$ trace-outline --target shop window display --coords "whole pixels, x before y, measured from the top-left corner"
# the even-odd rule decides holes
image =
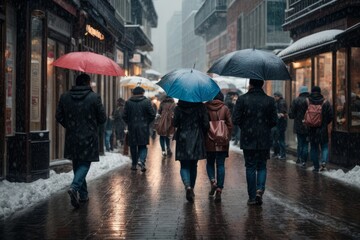
[[[319,86],[321,89],[322,94],[331,104],[332,102],[332,54],[333,53],[330,52],[326,53],[320,54],[314,57],[315,64],[315,85]]]
[[[346,103],[347,96],[347,92],[346,69],[346,50],[344,49],[340,49],[336,54],[336,90],[335,95],[336,95],[334,104],[335,104],[336,130],[340,130],[344,131],[347,130],[348,121],[346,120],[347,116],[347,107]]]
[[[360,48],[352,48],[351,51],[350,75],[351,83],[350,90],[351,88],[350,99],[350,107],[349,105],[350,111],[351,120],[350,123],[351,129],[349,130],[353,131],[360,132]]]

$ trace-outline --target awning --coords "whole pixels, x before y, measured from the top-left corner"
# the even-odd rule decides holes
[[[326,46],[328,46],[332,43],[334,43],[337,41],[336,36],[344,32],[344,30],[332,29],[334,30],[327,30],[316,33],[310,35],[300,39],[295,42],[288,47],[281,51],[278,55],[281,58],[285,61],[288,59],[293,57],[297,55],[304,55],[307,53],[312,52],[316,49]]]

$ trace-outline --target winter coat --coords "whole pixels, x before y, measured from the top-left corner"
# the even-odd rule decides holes
[[[171,97],[167,97],[161,101],[159,108],[158,113],[164,117],[168,117],[167,120],[168,118],[167,124],[160,126],[160,131],[158,131],[158,134],[161,136],[165,136],[169,137],[169,136],[173,135],[174,131],[173,121],[174,109],[176,105],[174,99]]]
[[[287,105],[285,100],[281,97],[276,101],[275,102],[275,107],[276,105],[277,113],[279,114],[281,113],[285,115],[286,116],[280,117],[278,115],[277,126],[278,130],[281,131],[286,131],[287,125],[287,119],[288,115],[287,112]]]
[[[113,113],[114,123],[114,127],[117,133],[118,132],[123,132],[125,130],[126,124],[122,118],[124,110],[124,105],[118,105],[114,112]]]
[[[74,86],[71,90],[61,95],[56,112],[56,120],[66,129],[65,138],[65,142],[64,157],[76,161],[99,161],[99,143],[98,139],[99,131],[99,125],[104,124],[107,118],[100,96],[92,91],[91,86]]]
[[[175,160],[198,160],[206,158],[205,139],[205,135],[209,128],[209,120],[207,111],[205,105],[202,103],[197,103],[187,102],[179,100],[178,104],[174,110],[174,126],[176,130],[174,137],[176,141],[176,147]]]
[[[290,119],[294,119],[294,133],[303,135],[307,135],[308,133],[308,129],[303,123],[304,116],[308,106],[306,98],[307,99],[309,95],[309,93],[305,92],[306,93],[301,93],[298,97],[293,100],[289,110],[289,117]]]
[[[156,114],[149,99],[142,95],[134,95],[126,101],[123,115],[123,119],[128,126],[128,146],[141,145],[149,145],[149,125],[155,118]]]
[[[170,97],[166,97],[165,99],[161,101],[158,112],[161,115],[162,114],[164,109],[167,110],[174,111],[174,109],[176,105],[174,99]]]
[[[263,149],[264,150],[270,149],[271,145],[272,145],[270,136],[272,127],[276,126],[277,120],[277,112],[274,98],[267,96],[263,89],[259,88],[251,88],[247,93],[240,96],[237,101],[235,106],[233,118],[233,123],[240,126],[241,132],[240,149],[257,150]]]
[[[220,100],[215,99],[217,100],[208,101],[205,105],[207,109],[209,116],[209,120],[212,121],[221,120],[225,120],[225,123],[227,127],[231,138],[231,134],[233,127],[231,116],[231,113],[227,106]],[[207,133],[206,136],[205,140],[206,150],[209,152],[218,152],[222,151],[227,153],[226,157],[228,157],[229,144],[226,145],[216,146],[214,142],[209,137]]]
[[[329,139],[328,134],[328,125],[332,122],[333,118],[333,113],[332,108],[329,101],[325,100],[325,98],[320,93],[314,92],[309,95],[309,102],[318,105],[322,104],[324,102],[323,106],[322,107],[322,122],[321,127],[309,127],[309,138],[310,142],[315,143],[322,143],[320,144],[328,143]]]

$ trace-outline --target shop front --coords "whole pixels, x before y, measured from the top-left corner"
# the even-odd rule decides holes
[[[333,107],[334,121],[330,124],[328,129],[330,138],[330,152],[329,161],[336,164],[346,167],[352,167],[360,163],[359,157],[360,151],[356,146],[360,146],[360,79],[359,75],[360,63],[359,57],[360,51],[358,39],[353,37],[356,31],[342,30],[328,30],[313,34],[298,40],[278,54],[289,66],[293,81],[288,83],[289,95],[288,104],[299,95],[298,89],[305,84],[310,90],[312,86],[320,86],[323,96],[330,102]],[[293,121],[291,120],[289,124],[287,141],[290,149],[296,149],[297,142],[295,133],[292,132]],[[349,39],[355,39],[350,42]]]

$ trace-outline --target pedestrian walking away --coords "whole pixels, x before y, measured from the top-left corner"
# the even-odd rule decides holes
[[[277,112],[274,98],[267,96],[262,87],[265,81],[250,79],[249,84],[249,90],[246,94],[239,96],[234,109],[233,123],[240,126],[241,134],[240,147],[243,151],[245,160],[247,187],[249,199],[248,200],[248,205],[261,205],[263,201],[262,197],[264,193],[267,174],[266,163],[270,156],[271,138],[270,139],[271,129],[277,124]]]
[[[299,96],[292,101],[289,111],[289,118],[294,120],[294,125],[293,130],[297,137],[297,159],[296,164],[300,164],[304,167],[306,167],[306,163],[308,158],[309,152],[308,129],[303,123],[304,116],[307,108],[307,99],[309,95],[308,88],[307,86],[301,86],[299,90]]]
[[[125,103],[124,109],[123,118],[128,127],[128,144],[130,148],[131,157],[132,161],[132,170],[137,170],[137,165],[139,165],[143,173],[147,170],[145,166],[147,155],[147,145],[149,144],[150,130],[150,124],[155,118],[156,113],[153,108],[150,100],[144,96],[145,90],[141,87],[137,86],[132,91],[132,95]]]
[[[224,96],[221,91],[215,96],[214,100],[210,101],[205,104],[207,108],[209,116],[209,121],[224,121],[228,130],[227,133],[228,133],[227,140],[224,144],[219,144],[210,138],[209,134],[207,134],[205,139],[207,155],[207,161],[206,168],[209,180],[210,180],[210,189],[209,196],[213,197],[215,193],[215,201],[217,202],[221,201],[221,194],[223,190],[224,186],[225,172],[225,160],[229,155],[229,142],[231,139],[231,135],[233,127],[230,110],[228,108],[224,103]],[[215,172],[215,164],[216,166],[216,175]]]
[[[96,93],[92,91],[90,84],[90,76],[86,74],[80,74],[76,79],[76,85],[69,91],[61,95],[56,112],[56,120],[66,129],[65,138],[64,158],[72,160],[74,176],[73,180],[68,191],[71,200],[71,204],[76,208],[80,208],[80,202],[86,202],[89,200],[86,180],[86,176],[90,168],[91,162],[99,161],[99,126],[105,123],[107,118],[102,102],[101,97]]]
[[[313,162],[314,172],[322,171],[326,169],[326,165],[328,161],[328,144],[329,140],[328,131],[328,125],[333,121],[333,115],[332,108],[329,102],[324,97],[321,93],[321,88],[318,86],[314,86],[311,91],[311,93],[309,96],[309,104],[321,105],[321,126],[317,127],[309,127],[310,154],[311,161]],[[321,165],[320,167],[319,160],[319,149],[321,149]]]
[[[170,143],[170,138],[174,133],[175,129],[173,125],[173,121],[174,109],[176,105],[174,100],[173,98],[169,96],[165,96],[165,98],[161,101],[158,112],[159,115],[156,117],[160,118],[157,126],[154,127],[158,130],[157,131],[158,135],[160,136],[159,139],[163,157],[164,156],[171,156],[172,154]]]
[[[197,166],[198,160],[206,159],[205,136],[209,128],[209,120],[207,111],[205,105],[201,102],[190,102],[179,100],[177,105],[174,110],[174,126],[176,130],[174,137],[176,141],[175,159],[180,161],[180,175],[186,191],[186,198],[189,202],[193,202],[195,195],[194,190],[197,174]]]
[[[278,159],[282,160],[286,160],[286,151],[285,134],[287,126],[287,120],[288,116],[287,111],[287,105],[285,100],[280,92],[275,92],[274,95],[278,118],[276,126],[276,130],[277,132],[275,135],[273,144],[274,146],[274,155],[279,154]]]
[[[105,148],[107,152],[113,151],[114,149],[113,143],[112,140],[112,136],[114,129],[113,125],[114,119],[113,121],[113,116],[108,116],[106,121],[104,130],[105,144]]]
[[[118,98],[117,100],[117,104],[116,108],[113,113],[114,121],[114,126],[116,138],[117,146],[122,146],[124,145],[124,141],[125,135],[126,124],[122,118],[124,109],[125,101],[123,98]]]

